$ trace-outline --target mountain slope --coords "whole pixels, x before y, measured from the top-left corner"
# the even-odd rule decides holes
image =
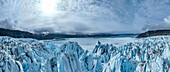
[[[73,38],[88,37],[133,37],[139,34],[118,34],[104,33],[98,33],[86,34],[80,33],[82,34],[77,33],[79,34],[74,34],[60,33],[46,34],[47,35],[43,34],[34,34],[29,32],[16,30],[12,30],[0,28],[0,36],[8,36],[16,38],[31,38],[39,40],[49,40],[57,38]]]
[[[170,35],[170,30],[156,30],[154,31],[148,31],[144,33],[139,34],[136,38],[141,38],[146,37],[157,36],[166,35]]]

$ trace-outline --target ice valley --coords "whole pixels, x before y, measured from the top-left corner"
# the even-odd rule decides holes
[[[98,43],[92,51],[85,50],[79,46],[77,42],[68,42],[60,46],[59,46],[52,41],[43,41],[32,39],[20,39],[8,37],[0,37],[0,72],[170,72],[170,36],[157,36],[155,37],[150,37],[146,38],[136,39],[126,44],[119,47],[117,47],[111,44],[103,44],[99,41]]]

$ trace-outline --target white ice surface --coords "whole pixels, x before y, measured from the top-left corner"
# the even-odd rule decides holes
[[[128,37],[123,37],[121,38],[67,38],[66,40],[56,41],[55,42],[56,44],[61,45],[65,43],[70,41],[74,42],[78,42],[81,47],[86,50],[92,51],[94,49],[97,42],[98,41],[99,41],[105,44],[108,43],[108,44],[112,44],[118,47],[119,46],[126,44],[126,43],[134,40],[136,38]]]

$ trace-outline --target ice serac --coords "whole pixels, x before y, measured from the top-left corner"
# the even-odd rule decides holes
[[[64,53],[60,61],[60,72],[82,72],[82,70],[79,64],[80,64],[78,59],[77,55],[69,53],[65,53],[65,55]]]
[[[133,71],[142,72],[169,72],[170,62],[170,53],[168,52],[170,49],[169,44],[170,46],[170,38],[168,37],[151,37],[153,38],[148,38],[136,40],[125,45],[119,48],[120,49],[118,54],[117,55],[117,56],[112,57],[112,58],[105,67],[103,71],[106,72],[110,71],[115,72],[119,71],[124,72],[135,72]]]
[[[19,39],[7,37],[0,37],[0,72],[53,72],[170,72],[170,37],[168,36],[156,36],[158,37],[154,37],[139,39],[137,39],[122,46],[118,47],[117,47],[111,44],[103,44],[99,42],[98,43],[95,47],[93,51],[84,50],[79,46],[77,42],[69,42],[64,44],[60,46],[58,46],[52,41],[42,41],[31,39]]]
[[[66,52],[64,53],[69,53],[77,55],[77,56],[79,59],[82,54],[83,54],[84,50],[79,46],[77,42],[69,42],[65,44],[64,44],[60,47],[61,51]]]

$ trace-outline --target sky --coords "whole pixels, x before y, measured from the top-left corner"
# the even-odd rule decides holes
[[[35,33],[139,33],[144,32],[150,30],[166,29],[170,29],[170,0],[0,0],[0,28],[4,28],[11,29],[29,31]]]

